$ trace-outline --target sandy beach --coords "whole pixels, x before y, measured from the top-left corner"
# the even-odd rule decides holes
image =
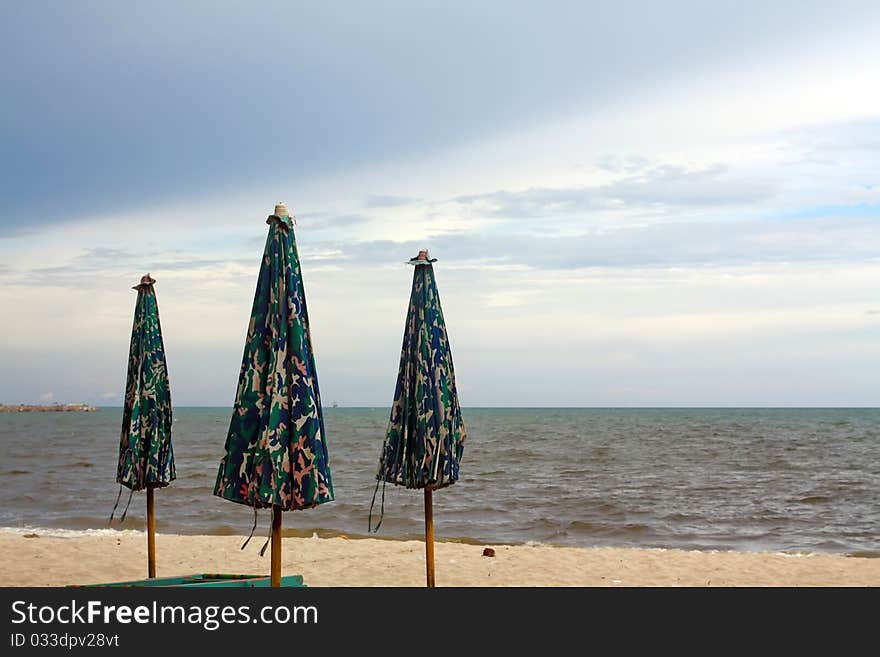
[[[495,557],[482,556],[484,545],[439,542],[436,546],[436,585],[451,587],[488,586],[563,586],[586,587],[617,586],[728,586],[880,586],[880,559],[826,555],[792,555],[773,553],[716,552],[623,548],[578,548],[520,545],[492,545]],[[133,531],[55,536],[40,532],[0,531],[0,586],[58,586],[140,579],[146,577],[146,545],[144,533]],[[424,586],[424,545],[417,541],[335,538],[289,538],[283,540],[283,575],[301,574],[309,587],[350,586]],[[158,577],[210,572],[268,574],[269,559],[258,554],[264,539],[256,536],[243,552],[240,547],[245,537],[157,535],[157,573]]]

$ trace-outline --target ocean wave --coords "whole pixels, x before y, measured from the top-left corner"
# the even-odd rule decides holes
[[[810,495],[790,500],[793,502],[804,504],[820,504],[825,503],[831,501],[831,497],[823,495]]]
[[[12,534],[21,536],[28,535],[35,535],[40,537],[55,538],[76,538],[90,536],[122,536],[126,535],[139,536],[144,534],[144,531],[128,529],[96,528],[92,529],[74,529],[52,528],[23,526],[25,527],[0,527],[0,533]]]

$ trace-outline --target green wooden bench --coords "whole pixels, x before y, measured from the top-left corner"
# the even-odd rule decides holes
[[[198,574],[185,576],[156,578],[120,582],[82,585],[87,588],[104,587],[235,587],[256,588],[271,587],[270,577],[266,576],[231,574]],[[306,587],[301,574],[281,577],[281,587]]]

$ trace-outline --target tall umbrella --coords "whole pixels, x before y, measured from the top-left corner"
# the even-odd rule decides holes
[[[390,419],[380,459],[376,482],[387,482],[415,489],[424,489],[427,586],[434,587],[434,561],[432,491],[453,484],[458,478],[466,432],[462,418],[456,389],[452,357],[432,264],[437,259],[429,259],[427,249],[408,262],[415,267],[404,333],[398,376]]]
[[[176,476],[171,438],[172,428],[172,408],[168,375],[156,297],[154,288],[155,280],[147,273],[133,289],[138,291],[131,338],[116,481],[120,484],[120,497],[123,486],[130,489],[129,502],[134,491],[146,489],[147,501],[148,577],[156,577],[154,490],[168,485]],[[128,509],[127,504],[122,521]]]
[[[213,494],[253,508],[272,508],[271,558],[271,586],[281,586],[281,511],[304,509],[334,500],[318,383],[312,347],[306,302],[294,232],[294,223],[284,204],[278,204],[267,220],[269,227],[246,339],[236,398],[225,446],[225,455],[220,464]]]

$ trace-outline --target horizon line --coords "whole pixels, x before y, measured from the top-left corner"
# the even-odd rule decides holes
[[[754,409],[758,410],[785,409],[797,410],[802,409],[880,409],[880,405],[731,405],[695,405],[691,406],[679,405],[610,406],[606,405],[598,406],[515,406],[490,405],[485,406],[476,405],[472,406],[461,406],[462,409],[506,409],[515,410],[519,409],[528,410],[532,409],[585,410],[644,410],[667,409],[705,410],[728,409]],[[343,409],[391,409],[391,404],[386,405],[374,405],[328,406],[322,405],[322,409],[338,410]],[[234,409],[233,405],[182,404],[174,407],[179,408]],[[124,405],[103,405],[85,404],[96,408],[121,409]],[[28,406],[51,406],[57,404],[22,404]]]

